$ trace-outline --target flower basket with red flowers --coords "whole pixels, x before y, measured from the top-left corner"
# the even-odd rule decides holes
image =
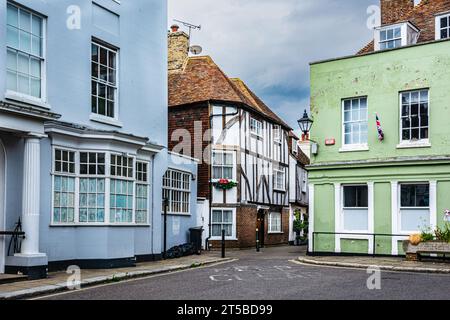
[[[219,180],[213,184],[215,188],[225,190],[229,190],[237,186],[237,183],[231,180],[225,179],[221,179]]]

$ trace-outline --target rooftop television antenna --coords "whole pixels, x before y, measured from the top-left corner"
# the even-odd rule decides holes
[[[198,26],[187,22],[175,19],[174,20],[174,21],[182,24],[186,27],[189,28],[189,38],[191,38],[191,35],[192,29],[197,30],[201,30],[201,25],[198,25]]]
[[[197,55],[201,54],[203,50],[201,46],[195,45],[192,46],[190,45],[191,41],[191,36],[192,30],[201,30],[201,25],[196,25],[183,21],[175,19],[174,20],[174,21],[182,24],[189,29],[189,52],[190,52],[195,55]]]

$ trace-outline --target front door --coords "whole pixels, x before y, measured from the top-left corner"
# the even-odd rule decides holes
[[[5,209],[4,205],[5,201],[5,157],[4,147],[0,139],[0,231],[5,231]],[[0,236],[0,273],[4,273],[5,253],[5,238],[2,236]]]
[[[258,236],[260,247],[264,247],[264,243],[265,227],[265,212],[259,209],[257,217],[257,222]]]

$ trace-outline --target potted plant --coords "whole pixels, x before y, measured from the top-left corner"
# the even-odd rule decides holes
[[[295,213],[295,217],[294,224],[293,228],[296,235],[296,241],[297,245],[303,245],[307,244],[308,238],[308,230],[309,224],[307,220],[306,219],[302,220],[301,217],[301,212],[297,210]]]
[[[237,186],[237,182],[232,181],[232,180],[225,179],[221,179],[213,183],[214,187],[218,189],[225,190],[229,190]]]

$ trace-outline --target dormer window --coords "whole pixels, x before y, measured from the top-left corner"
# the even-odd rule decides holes
[[[394,48],[401,47],[402,38],[401,31],[401,27],[396,27],[387,29],[380,31],[380,50],[390,49]]]
[[[418,38],[419,34],[419,30],[415,26],[408,22],[404,23],[386,26],[380,27],[375,30],[375,51],[384,50],[398,48],[404,46],[411,45],[417,43]]]
[[[449,39],[450,37],[450,12],[449,14],[437,16],[436,19],[436,40],[445,39]]]

